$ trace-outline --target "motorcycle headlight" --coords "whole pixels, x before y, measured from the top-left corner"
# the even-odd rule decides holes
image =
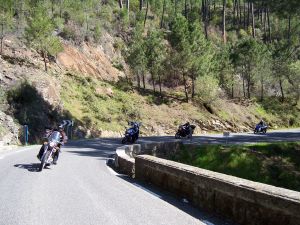
[[[53,148],[55,145],[54,141],[53,143],[52,141],[50,144],[50,148],[51,146]]]

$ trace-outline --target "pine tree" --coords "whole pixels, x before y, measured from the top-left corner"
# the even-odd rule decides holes
[[[28,19],[28,25],[25,30],[25,36],[28,45],[36,49],[42,56],[44,61],[45,71],[47,71],[47,60],[49,54],[54,56],[58,53],[63,50],[60,42],[58,38],[53,35],[54,27],[51,19],[48,15],[47,10],[42,6],[40,6],[35,8],[32,15]]]

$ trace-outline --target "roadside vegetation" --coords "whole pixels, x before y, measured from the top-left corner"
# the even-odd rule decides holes
[[[205,145],[192,149],[187,146],[180,152],[172,158],[172,160],[190,165],[209,170],[235,176],[246,179],[285,188],[297,191],[300,191],[300,145],[299,141],[294,143],[264,143],[244,145]]]
[[[16,61],[20,48],[26,48],[36,53],[38,60],[33,58],[32,62],[43,61],[43,66],[38,70],[45,70],[49,76],[55,76],[63,81],[61,91],[63,109],[57,112],[60,118],[68,111],[68,116],[81,126],[92,131],[97,137],[97,130],[108,130],[120,132],[128,120],[141,120],[146,126],[147,133],[158,134],[174,132],[175,127],[188,120],[200,127],[201,132],[229,130],[234,131],[248,131],[261,117],[273,128],[300,126],[300,27],[298,23],[300,15],[300,3],[296,0],[191,0],[127,0],[123,1],[101,0],[0,0],[0,56],[5,61]],[[111,54],[109,63],[122,73],[123,77],[108,80],[119,80],[119,82],[109,82],[88,74],[79,74],[78,71],[66,70],[57,63],[57,55],[62,52],[67,45],[76,48],[80,53],[84,47],[103,49],[106,54]],[[13,48],[11,56],[6,56],[8,45],[5,39],[10,36],[14,36],[22,43]],[[107,46],[102,36],[111,36],[113,50],[105,51]],[[13,98],[9,106],[17,108]],[[103,63],[100,58],[96,63]],[[17,111],[12,109],[9,113]],[[48,118],[42,121],[52,120]]]

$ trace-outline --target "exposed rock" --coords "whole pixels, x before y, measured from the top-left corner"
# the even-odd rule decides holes
[[[123,136],[123,133],[122,132],[118,132],[112,131],[103,130],[102,132],[101,130],[101,135],[99,136],[104,137],[113,137],[118,138]]]
[[[0,132],[0,140],[2,145],[6,145],[17,144],[19,143],[18,137],[19,133],[19,128],[14,122],[12,117],[0,111],[0,125],[1,123]]]
[[[117,81],[120,76],[124,77],[124,73],[113,67],[111,59],[109,59],[100,47],[96,47],[96,48],[85,43],[83,43],[80,50],[65,42],[63,46],[64,46],[64,51],[61,53],[59,53],[57,59],[59,64],[66,69],[76,71],[85,74],[92,75],[95,77],[105,80],[113,81]]]
[[[113,91],[111,88],[97,87],[95,91],[96,94],[99,95],[106,95],[110,97],[113,97],[114,92]]]

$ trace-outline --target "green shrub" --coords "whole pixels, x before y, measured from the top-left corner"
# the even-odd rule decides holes
[[[218,91],[219,87],[218,80],[212,76],[206,75],[204,76],[202,76],[197,80],[196,85],[196,93],[199,98],[205,103],[209,104],[215,100],[218,96]]]
[[[95,42],[98,43],[100,42],[101,36],[102,35],[101,31],[102,33],[101,26],[98,22],[95,26],[93,36]]]

